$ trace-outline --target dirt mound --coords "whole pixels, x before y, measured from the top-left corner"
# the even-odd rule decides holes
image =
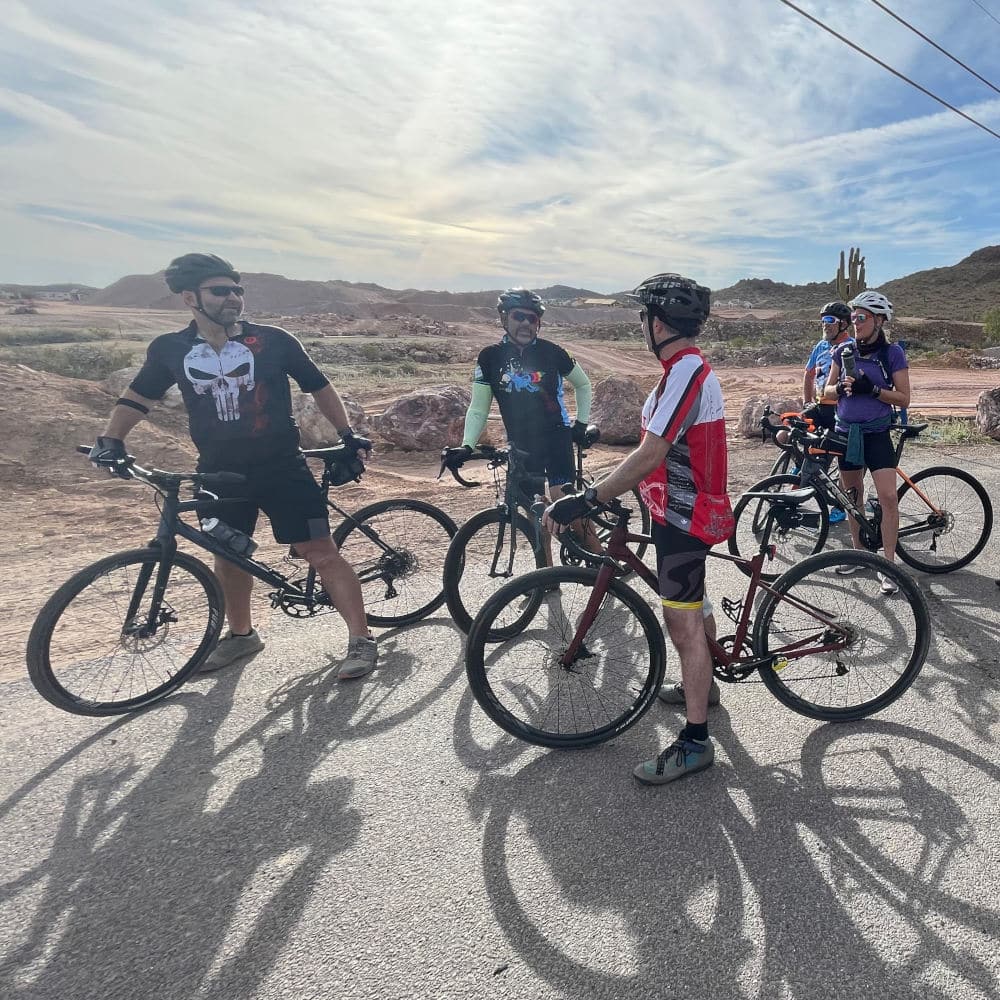
[[[0,479],[5,491],[19,492],[48,486],[62,493],[73,493],[81,483],[93,480],[93,471],[82,455],[74,454],[76,445],[91,444],[105,427],[114,399],[95,382],[67,378],[37,371],[22,365],[4,365],[0,366]],[[146,463],[168,468],[193,468],[195,452],[188,436],[186,415],[157,407],[150,420],[143,421],[130,436],[129,445]]]

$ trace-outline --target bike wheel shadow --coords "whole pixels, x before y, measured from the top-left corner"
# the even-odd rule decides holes
[[[818,727],[790,762],[759,766],[735,735],[725,710],[711,715],[718,763],[703,773],[661,789],[637,786],[628,772],[638,758],[628,739],[590,751],[542,753],[511,775],[485,774],[472,807],[485,813],[482,853],[483,878],[494,916],[505,937],[502,966],[524,966],[553,989],[579,996],[623,997],[737,995],[804,997],[910,996],[917,981],[920,996],[944,998],[956,981],[982,996],[996,993],[997,971],[990,942],[997,915],[994,902],[963,900],[952,883],[968,863],[969,824],[959,808],[944,809],[940,794],[906,771],[913,754],[891,751],[895,772],[886,762],[884,741],[891,738],[944,756],[953,750],[982,784],[1000,777],[997,766],[948,742],[905,727],[876,723]],[[848,746],[861,788],[872,759],[897,783],[893,794],[908,807],[891,815],[899,837],[922,843],[903,864],[862,826],[877,819],[854,802],[858,787],[831,787],[828,770]],[[865,905],[878,898],[880,920],[866,919]],[[981,860],[990,862],[990,845],[979,845]],[[886,804],[877,794],[867,806]]]

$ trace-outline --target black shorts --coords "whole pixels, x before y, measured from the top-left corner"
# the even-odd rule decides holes
[[[863,440],[865,461],[863,465],[857,465],[850,463],[842,456],[839,460],[840,471],[855,471],[867,468],[870,472],[885,469],[895,469],[897,465],[896,450],[889,431],[863,434]]]
[[[275,539],[281,543],[292,544],[330,536],[330,530],[327,507],[323,493],[302,455],[298,454],[252,466],[212,464],[212,468],[199,466],[201,472],[230,471],[245,476],[248,481],[244,484],[213,487],[211,491],[226,499],[238,498],[246,502],[219,504],[215,513],[225,523],[250,535],[254,532],[259,512],[263,510],[270,520]]]
[[[511,444],[527,452],[529,456],[525,463],[526,471],[531,475],[545,477],[550,487],[563,486],[574,482],[576,474],[571,427],[557,427],[540,430],[537,438],[526,441],[511,441]]]
[[[707,555],[711,547],[700,539],[670,525],[663,525],[654,520],[652,524],[652,538],[656,553],[658,584],[659,593],[663,607],[682,610],[695,610],[702,609],[705,593],[705,572]]]
[[[836,413],[836,405],[818,404],[812,412],[812,418],[815,425],[819,428],[833,431],[835,427]]]

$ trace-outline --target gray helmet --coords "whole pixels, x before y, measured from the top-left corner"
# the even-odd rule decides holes
[[[540,319],[545,311],[545,307],[539,295],[525,288],[511,288],[501,293],[497,302],[497,310],[501,318],[512,309],[519,308],[534,312]]]
[[[217,277],[228,277],[239,284],[241,276],[228,261],[214,254],[196,253],[189,253],[173,259],[165,271],[165,281],[171,291],[177,293],[187,290],[196,290],[204,280]]]
[[[693,280],[674,273],[661,273],[646,279],[633,292],[629,293],[629,297],[642,305],[655,307],[669,321],[691,321],[699,324],[709,317],[710,311],[710,289],[697,283]]]
[[[849,306],[842,301],[837,300],[826,304],[822,309],[820,313],[820,318],[827,315],[833,316],[839,320],[845,322],[850,323],[851,319],[851,310]]]

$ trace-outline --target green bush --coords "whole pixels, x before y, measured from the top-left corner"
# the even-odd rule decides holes
[[[62,349],[32,348],[8,353],[5,360],[20,363],[34,369],[72,378],[102,380],[114,371],[131,366],[134,362],[134,352],[127,348],[86,345],[76,345]]]
[[[983,321],[984,339],[987,344],[992,345],[1000,344],[1000,307],[994,307],[987,310],[983,316]]]
[[[92,331],[63,328],[33,328],[0,330],[0,345],[7,346],[22,346],[42,344],[74,343],[87,342],[97,339]]]

